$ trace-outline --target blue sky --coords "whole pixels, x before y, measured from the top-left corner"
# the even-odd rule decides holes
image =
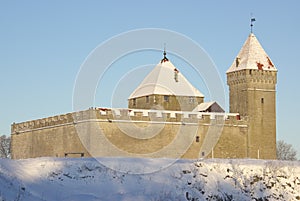
[[[256,19],[254,32],[264,48],[278,69],[277,102],[277,138],[292,144],[300,154],[300,135],[298,125],[300,110],[300,106],[297,101],[300,97],[298,80],[300,75],[299,58],[300,8],[300,2],[296,0],[292,1],[192,1],[185,2],[175,1],[64,1],[4,1],[0,2],[0,92],[1,96],[0,113],[0,133],[9,135],[11,122],[20,122],[68,112],[72,111],[72,99],[74,84],[81,65],[92,50],[102,43],[115,35],[135,29],[152,28],[159,28],[171,30],[185,35],[195,41],[210,55],[220,74],[227,90],[225,73],[231,64],[250,32],[250,18],[251,12]],[[139,55],[139,59],[145,59],[144,64],[156,64],[161,58],[161,53]],[[95,106],[110,106],[98,93],[95,100]],[[192,77],[193,73],[186,77],[197,87],[205,87]],[[133,56],[127,59],[123,64],[135,65]],[[198,89],[204,93],[206,89]],[[123,107],[127,106],[126,99]]]

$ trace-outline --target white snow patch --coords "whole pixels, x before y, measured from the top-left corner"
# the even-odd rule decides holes
[[[13,200],[24,201],[49,201],[56,200],[71,201],[88,200],[92,201],[105,200],[121,200],[125,201],[144,200],[229,200],[300,200],[300,162],[292,162],[257,160],[232,160],[228,159],[192,160],[180,160],[168,167],[153,173],[137,174],[133,171],[138,168],[148,170],[160,164],[168,163],[169,159],[148,159],[126,158],[82,158],[78,159],[62,158],[38,158],[22,160],[0,160],[0,201],[9,201]],[[112,169],[108,168],[101,163],[101,161],[111,164]],[[118,168],[129,171],[118,172]]]

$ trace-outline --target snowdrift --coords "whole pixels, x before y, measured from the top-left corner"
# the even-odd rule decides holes
[[[149,201],[170,200],[264,200],[300,200],[300,162],[267,161],[263,160],[236,160],[226,159],[190,160],[150,159],[124,158],[82,158],[78,159],[62,158],[36,158],[38,159],[14,160],[0,160],[0,201],[80,201],[85,200],[92,201],[107,200],[138,201],[145,200]]]

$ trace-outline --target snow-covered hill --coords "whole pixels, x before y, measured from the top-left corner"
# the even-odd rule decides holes
[[[77,159],[63,158],[38,158],[23,160],[0,160],[0,200],[11,201],[54,201],[110,200],[126,200],[130,201],[139,200],[155,201],[162,200],[246,200],[300,200],[300,162],[284,162],[280,161],[216,159],[196,161],[188,160],[179,160],[174,163],[169,159],[103,158],[98,159],[86,158]]]

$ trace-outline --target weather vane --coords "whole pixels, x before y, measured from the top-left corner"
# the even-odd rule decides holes
[[[251,33],[253,33],[253,22],[257,21],[256,20],[254,17],[253,18],[251,13],[251,25],[250,23],[251,29]]]

